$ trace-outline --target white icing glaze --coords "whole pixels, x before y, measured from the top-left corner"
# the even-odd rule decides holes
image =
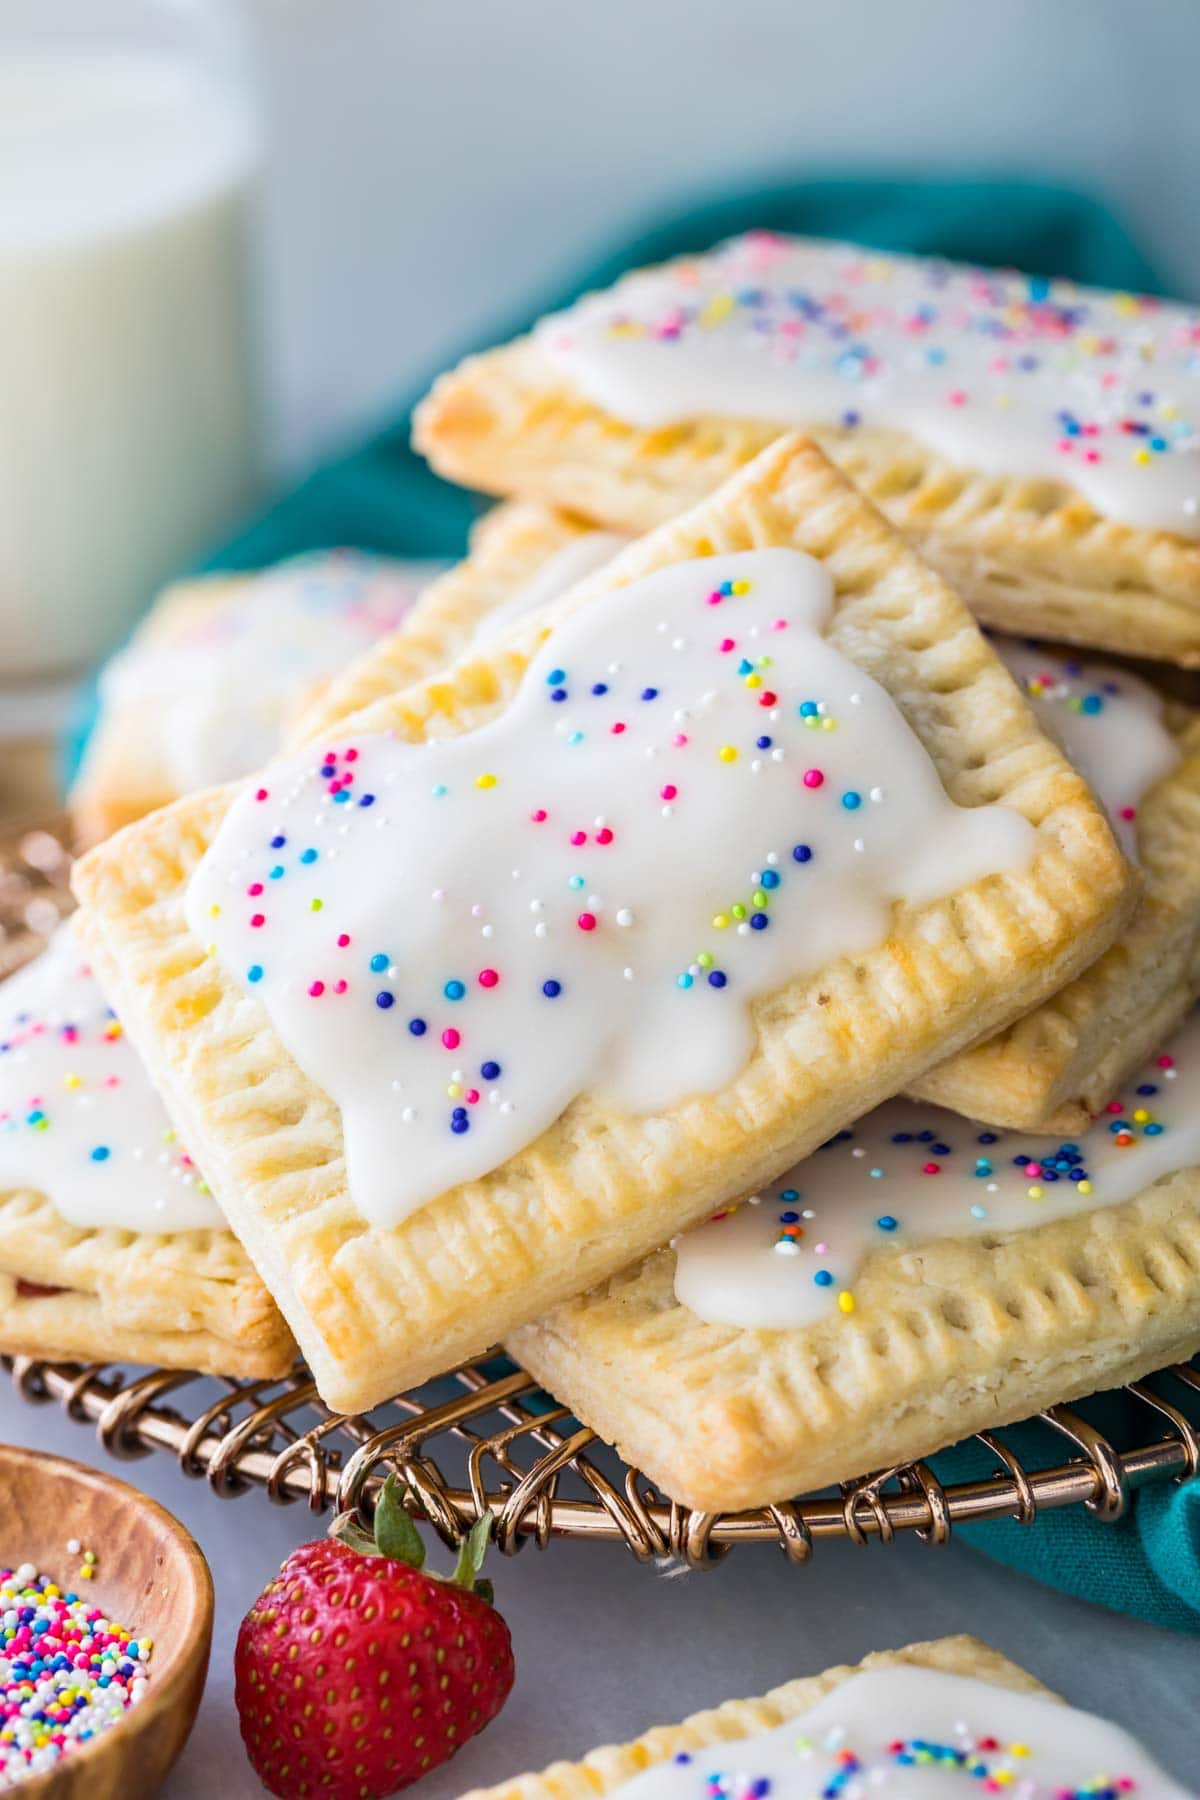
[[[173,786],[181,793],[235,779],[260,766],[275,752],[288,706],[302,697],[307,685],[334,675],[384,633],[395,628],[442,564],[392,562],[348,550],[297,557],[266,571],[216,601],[208,612],[165,641],[136,641],[110,661],[100,676],[101,702],[106,707],[135,704],[142,709],[143,729]]]
[[[1200,537],[1200,310],[998,271],[758,232],[666,269],[637,272],[538,326],[537,342],[591,400],[632,425],[654,427],[706,414],[811,426],[845,424],[901,428],[963,468],[1056,479],[1075,487],[1099,512],[1124,522]]]
[[[888,695],[819,635],[833,604],[828,572],[798,551],[774,549],[680,565],[587,604],[552,631],[507,709],[477,732],[420,746],[363,734],[323,765],[309,751],[281,762],[235,803],[188,888],[188,924],[258,996],[291,1055],[342,1108],[350,1190],[363,1217],[387,1225],[451,1186],[493,1170],[542,1133],[582,1093],[629,1111],[652,1111],[729,1084],[755,1048],[748,1002],[843,953],[863,950],[885,937],[894,900],[926,901],[999,870],[1026,866],[1035,842],[1028,822],[1005,808],[960,809],[948,800],[928,754]]]
[[[1137,810],[1146,793],[1178,766],[1182,755],[1178,744],[1164,722],[1164,696],[1148,682],[1113,664],[1082,660],[1068,651],[998,636],[994,646],[1017,680],[1047,734],[1057,741],[1106,807],[1126,856],[1137,862]]]
[[[901,1254],[935,1238],[966,1238],[1010,1233],[1131,1199],[1165,1174],[1200,1164],[1200,1013],[1195,1013],[1174,1039],[1166,1056],[1151,1058],[1084,1135],[1071,1141],[1011,1131],[994,1132],[944,1110],[904,1099],[890,1101],[797,1166],[760,1195],[676,1240],[675,1295],[704,1321],[750,1328],[783,1329],[804,1326],[849,1303],[862,1266],[875,1254]]]
[[[483,616],[472,638],[472,648],[480,648],[502,637],[514,624],[554,601],[614,557],[630,541],[625,535],[604,531],[595,531],[582,534],[547,560],[532,578],[505,601]]]
[[[900,1665],[863,1671],[840,1684],[803,1715],[769,1731],[704,1747],[648,1768],[614,1790],[624,1800],[818,1800],[865,1800],[878,1794],[890,1800],[977,1800],[981,1794],[1002,1793],[1010,1800],[1109,1800],[1115,1793],[1136,1800],[1188,1800],[1188,1795],[1123,1728],[1039,1694],[1021,1693],[981,1680],[916,1666]]]
[[[158,1233],[225,1226],[224,1217],[175,1136],[166,1113],[138,1057],[110,1010],[68,923],[60,927],[46,950],[0,988],[0,1192],[25,1188],[45,1195],[64,1219],[79,1228]]]

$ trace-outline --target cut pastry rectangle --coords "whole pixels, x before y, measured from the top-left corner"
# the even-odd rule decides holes
[[[44,1195],[28,1191],[0,1194],[0,1351],[6,1354],[85,1363],[131,1362],[244,1378],[273,1378],[287,1375],[296,1355],[292,1336],[240,1244],[228,1229],[163,1234],[75,1227],[62,1218]]]
[[[960,591],[982,621],[1004,630],[1200,666],[1200,384],[1195,351],[1200,319],[1185,308],[1025,277],[758,233],[657,269],[638,271],[508,346],[473,357],[440,379],[416,415],[415,441],[438,471],[476,488],[564,505],[617,529],[645,531],[709,493],[783,429],[804,427]]]
[[[1031,1130],[1080,1131],[1131,1071],[1181,1021],[1200,988],[1200,729],[1194,709],[1179,702],[1167,703],[1141,678],[1114,664],[1079,663],[1060,649],[997,638],[996,647],[1021,682],[1041,721],[1091,781],[1143,876],[1143,896],[1117,944],[1072,983],[994,1039],[954,1056],[914,1083],[914,1093],[976,1119]],[[533,503],[507,502],[477,526],[467,560],[429,588],[406,621],[331,687],[299,722],[292,743],[325,736],[358,709],[450,666],[480,634],[552,600],[585,570],[614,556],[624,540]]]
[[[657,1726],[630,1743],[595,1748],[578,1763],[558,1762],[539,1774],[526,1774],[465,1795],[462,1800],[595,1800],[595,1796],[607,1796],[644,1771],[678,1758],[757,1736],[799,1718],[855,1676],[864,1672],[916,1668],[970,1678],[1021,1694],[1047,1696],[1048,1690],[1017,1664],[972,1636],[960,1635],[870,1654],[861,1663],[830,1668],[816,1675],[794,1679],[758,1698],[734,1699],[675,1724]]]
[[[618,604],[619,590],[695,562],[781,545],[816,560],[832,584],[832,613],[823,641],[881,686],[925,749],[948,796],[967,808],[998,802],[1030,822],[1032,860],[923,904],[896,904],[885,940],[793,980],[752,1007],[753,1049],[741,1072],[723,1087],[641,1114],[601,1106],[585,1092],[541,1135],[499,1166],[434,1197],[396,1224],[370,1224],[348,1189],[342,1115],[327,1091],[300,1071],[256,994],[257,969],[235,972],[187,927],[186,889],[234,800],[222,790],[167,809],[91,853],[75,870],[88,940],[99,969],[217,1195],[296,1333],[325,1400],[338,1407],[363,1407],[443,1368],[627,1263],[807,1151],[953,1049],[1027,1010],[1095,959],[1117,932],[1135,897],[1131,874],[1085,784],[1041,733],[1010,678],[956,597],[808,441],[783,438],[708,503],[628,549],[550,609],[448,671],[355,716],[354,743],[454,738],[504,718],[541,647]]]
[[[915,1100],[893,1100],[844,1131],[739,1207],[730,1207],[627,1272],[509,1335],[509,1347],[539,1381],[674,1499],[706,1512],[752,1508],[929,1456],[949,1443],[1135,1378],[1200,1351],[1200,1017],[1195,1017],[1133,1075],[1120,1106],[1068,1140],[992,1131]]]

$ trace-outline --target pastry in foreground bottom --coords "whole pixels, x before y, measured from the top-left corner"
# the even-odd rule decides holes
[[[1200,1014],[1195,1014],[1162,1055],[1151,1058],[1085,1134],[1068,1141],[988,1130],[940,1109],[905,1100],[888,1102],[739,1207],[731,1209],[607,1283],[509,1336],[510,1349],[549,1390],[677,1501],[707,1512],[755,1507],[928,1455],[966,1436],[1138,1377],[1200,1350]]]
[[[467,1795],[463,1800],[587,1800],[619,1793],[633,1800],[773,1800],[857,1800],[876,1794],[902,1800],[1004,1793],[1016,1800],[1110,1800],[1132,1794],[1139,1800],[1187,1800],[1186,1793],[1129,1734],[1098,1717],[1065,1705],[1018,1665],[973,1637],[955,1636],[868,1655],[861,1663],[790,1681],[759,1698],[732,1700],[673,1725],[656,1727],[630,1743],[594,1749],[578,1763],[563,1762]]]
[[[284,1322],[173,1131],[141,1064],[104,999],[67,922],[41,956],[0,988],[0,1351],[54,1360],[147,1363],[239,1376],[283,1376],[296,1352]]]

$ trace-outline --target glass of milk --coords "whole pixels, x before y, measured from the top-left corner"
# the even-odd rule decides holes
[[[258,411],[247,226],[259,146],[235,11],[218,0],[3,0],[0,10],[0,684],[78,670],[117,643],[159,584],[233,522],[254,496],[258,465]]]

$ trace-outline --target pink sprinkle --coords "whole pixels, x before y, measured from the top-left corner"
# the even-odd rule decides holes
[[[1042,1172],[1040,1164],[1035,1161],[1031,1161],[1025,1164],[1024,1173],[1030,1178],[1039,1176]]]
[[[962,406],[967,403],[968,397],[965,391],[960,389],[954,389],[947,396],[948,403],[953,406]]]
[[[343,994],[347,989],[348,983],[343,977],[335,983],[334,991],[338,994]]]
[[[338,947],[347,947],[350,943],[350,935],[344,932],[338,935],[337,942]]]
[[[320,997],[324,992],[324,983],[320,980],[315,980],[310,985],[308,992],[311,997]]]
[[[578,917],[577,922],[578,926],[582,931],[589,932],[593,931],[596,927],[597,921],[594,915],[589,912],[583,912]]]
[[[607,845],[611,843],[614,835],[610,828],[604,827],[596,833],[596,840],[599,845]]]
[[[531,816],[532,821],[536,823],[541,823],[546,821],[548,815],[545,809],[537,808],[532,811]]]
[[[348,748],[345,753],[345,760],[349,762],[354,762],[358,757],[359,751],[355,748]]]
[[[1172,1056],[1164,1054],[1158,1057],[1157,1062],[1158,1067],[1166,1069],[1174,1066],[1174,1060]]]
[[[256,792],[255,799],[260,802],[265,801],[268,797],[268,790],[264,788],[259,788]]]
[[[265,923],[265,916],[260,913],[251,915],[250,922],[251,927],[256,928],[262,927]]]
[[[688,743],[688,738],[686,734],[678,733],[673,736],[672,743],[674,747],[685,747]]]
[[[574,846],[578,846],[587,842],[587,834],[581,830],[577,830],[571,834],[569,842]]]
[[[707,603],[711,606],[716,606],[721,604],[723,597],[719,591],[712,591],[708,597]]]
[[[1132,822],[1136,817],[1136,809],[1131,806],[1125,806],[1120,809],[1120,817],[1127,822]]]
[[[668,783],[661,788],[660,793],[660,797],[665,801],[672,801],[677,797],[678,791],[676,785]]]
[[[497,971],[489,967],[480,971],[478,977],[479,985],[487,990],[498,986],[499,978]]]
[[[626,728],[625,723],[618,721],[612,725],[611,730],[612,734],[617,735],[623,734]]]
[[[1113,1100],[1107,1104],[1106,1111],[1111,1115],[1119,1115],[1124,1109],[1119,1101]]]
[[[810,789],[818,789],[823,785],[825,777],[821,771],[811,767],[803,774],[803,784]]]
[[[788,621],[782,618],[778,618],[772,622],[771,630],[780,631],[787,629]]]
[[[769,708],[773,707],[777,704],[778,698],[777,694],[769,690],[764,690],[759,699],[759,705],[765,708]]]
[[[823,1255],[828,1252],[828,1243],[821,1241],[814,1246],[814,1254]]]
[[[120,1077],[114,1075],[110,1075],[105,1078],[104,1084],[108,1089],[113,1089],[120,1086]]]
[[[720,641],[719,646],[719,650],[723,653],[730,653],[735,647],[735,640],[727,637]]]
[[[461,1042],[460,1032],[455,1028],[449,1027],[442,1032],[442,1042],[445,1048],[452,1050],[458,1048]]]
[[[261,895],[264,890],[262,882],[254,882],[247,890],[249,897],[256,897]]]
[[[473,1105],[479,1103],[480,1095],[478,1090],[473,1088],[467,1090],[465,1096],[467,1103]]]

